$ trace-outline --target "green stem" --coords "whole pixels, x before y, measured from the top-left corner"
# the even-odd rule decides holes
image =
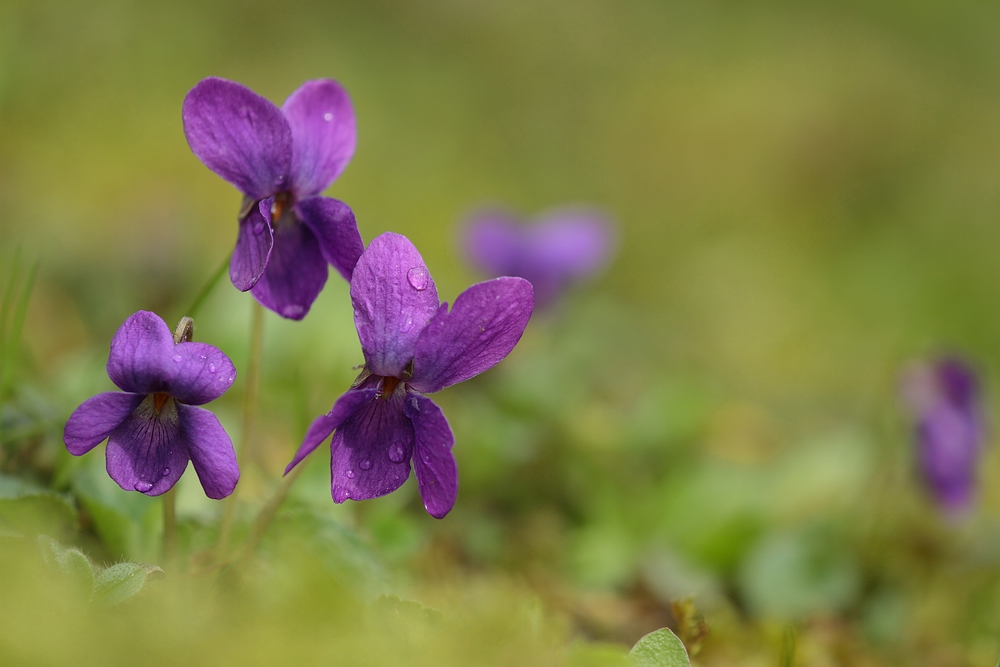
[[[163,556],[165,568],[169,572],[176,572],[177,546],[176,494],[176,485],[163,494],[163,517],[164,521],[163,544]]]
[[[238,466],[242,472],[255,424],[262,345],[264,308],[254,300],[252,308],[250,352],[247,370],[244,397],[241,443],[236,452]],[[235,490],[226,500],[216,550],[216,560],[221,561],[225,558],[231,536],[232,526],[240,485],[237,485]]]
[[[254,522],[247,540],[243,548],[241,557],[245,558],[253,556],[260,542],[274,518],[278,510],[287,497],[291,487],[304,468],[304,461],[282,479],[280,484],[271,497],[260,510]]]
[[[230,258],[227,256],[203,286],[197,295],[183,315],[193,318],[196,314],[219,281],[225,273],[230,263]]]
[[[781,654],[779,660],[779,667],[793,667],[795,663],[796,649],[796,631],[793,625],[788,625],[783,632]]]

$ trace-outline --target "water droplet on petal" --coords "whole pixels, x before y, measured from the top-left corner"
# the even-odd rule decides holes
[[[430,456],[425,454],[423,457],[423,460],[425,464],[430,464],[431,462],[431,458]]]
[[[173,355],[172,359],[173,359],[174,362],[181,362],[183,359],[181,355]]]
[[[390,460],[396,463],[401,463],[405,457],[404,447],[398,443],[393,443],[390,447],[388,453]]]
[[[153,485],[152,483],[144,481],[139,481],[134,484],[134,489],[140,492],[145,493],[152,489]]]
[[[329,112],[326,112],[323,117],[324,121],[329,122],[333,121],[333,114]]]
[[[211,363],[208,366],[208,371],[211,373],[215,373],[217,369],[215,365]]]
[[[260,235],[264,232],[265,228],[265,223],[259,221],[254,224],[253,229],[253,233],[256,235]]]
[[[372,466],[372,462],[367,459],[363,459],[359,464],[359,468],[362,470],[369,470]]]
[[[349,470],[346,472],[346,476],[350,479],[353,479],[355,476],[355,472],[354,474],[353,470]]]
[[[400,329],[401,333],[405,333],[409,332],[412,328],[413,324],[413,316],[408,316],[406,320],[402,325]]]
[[[305,310],[304,306],[298,305],[288,305],[283,308],[281,313],[284,317],[289,318],[296,318],[301,317]]]
[[[418,291],[422,291],[426,289],[430,281],[430,277],[426,268],[422,266],[417,266],[410,269],[407,273],[407,278],[412,287]]]
[[[168,467],[164,468],[162,475],[165,476],[169,475],[170,471],[170,469],[171,468]]]

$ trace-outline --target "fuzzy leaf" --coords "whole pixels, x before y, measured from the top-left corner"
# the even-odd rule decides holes
[[[662,628],[646,635],[639,640],[629,653],[629,662],[637,667],[690,667],[690,661],[686,650],[682,642],[668,628]]]
[[[100,573],[95,582],[94,598],[107,606],[114,606],[131,598],[138,594],[149,580],[164,576],[162,569],[154,565],[124,562],[111,566]]]

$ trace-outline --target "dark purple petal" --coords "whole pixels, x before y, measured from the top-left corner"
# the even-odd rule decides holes
[[[454,436],[446,419],[438,406],[431,399],[411,391],[405,398],[404,413],[412,421],[415,435],[415,443],[413,461],[421,498],[428,513],[440,520],[450,512],[457,498],[458,484],[457,466],[451,451],[454,441]]]
[[[514,277],[503,277],[471,286],[458,297],[449,313],[443,307],[424,329],[416,345],[413,367],[413,377],[408,383],[415,389],[423,393],[433,393],[453,384],[466,380],[490,368],[506,357],[519,340],[531,315],[533,307],[532,286],[527,280]]]
[[[184,342],[174,346],[171,356],[173,366],[169,381],[163,390],[183,403],[199,405],[215,400],[231,387],[236,377],[236,369],[228,356],[212,345],[198,342]]]
[[[146,397],[125,421],[110,434],[106,450],[107,472],[123,489],[139,491],[150,496],[160,495],[170,489],[182,475],[189,459],[187,446],[181,434],[176,401],[169,398],[158,412],[155,407],[153,395]]]
[[[943,394],[955,407],[965,410],[978,410],[978,384],[976,375],[972,368],[962,360],[955,358],[945,358],[937,361],[934,367],[938,383]]]
[[[213,499],[225,498],[233,492],[240,476],[235,452],[230,438],[213,413],[201,408],[184,405],[177,405],[180,427],[180,434],[186,444],[192,463],[207,496]]]
[[[230,277],[234,286],[241,291],[251,290],[260,279],[268,263],[274,241],[271,226],[271,210],[273,199],[269,198],[260,201],[257,205],[252,207],[248,216],[240,221],[237,241],[230,264]]]
[[[354,153],[356,142],[355,116],[347,93],[336,81],[325,79],[306,82],[285,101],[282,110],[291,129],[292,141],[291,181],[293,194],[300,199],[318,194],[328,187],[344,169]]]
[[[182,114],[185,134],[192,151],[205,165],[253,199],[263,199],[287,187],[292,157],[292,132],[284,115],[274,104],[238,83],[214,77],[200,81],[188,94],[184,100]]]
[[[286,474],[328,438],[344,421],[352,416],[364,405],[374,399],[379,390],[375,387],[363,389],[352,389],[341,396],[335,403],[330,412],[315,419],[308,429],[303,441],[293,459],[286,468],[284,474]]]
[[[145,395],[119,392],[109,392],[97,395],[87,400],[74,411],[65,425],[64,434],[64,441],[68,451],[72,454],[78,456],[85,454],[104,440],[126,419],[145,398]]]
[[[146,394],[164,390],[165,384],[172,372],[170,357],[174,346],[172,333],[164,321],[152,312],[139,311],[128,318],[117,331],[112,341],[107,366],[107,372],[111,380],[123,391],[140,394]]]
[[[392,233],[384,233],[373,240],[357,262],[351,282],[351,291],[355,322],[369,371],[374,375],[400,377],[412,358],[418,337],[426,324],[437,311],[439,303],[435,285],[418,251],[406,237]]]
[[[919,444],[920,458],[924,476],[934,494],[945,509],[951,511],[964,509],[970,504],[974,492],[981,434],[978,424],[969,414],[945,404],[941,404],[925,414],[919,425]]]
[[[297,211],[300,218],[315,234],[324,257],[346,280],[350,281],[357,262],[365,248],[353,213],[347,205],[339,200],[323,197],[312,197],[298,202]]]
[[[389,397],[371,400],[344,422],[334,433],[331,448],[332,495],[335,502],[340,503],[348,499],[361,500],[383,496],[400,487],[409,476],[414,440],[414,425],[404,414],[402,405],[404,393],[401,387]]]
[[[274,244],[265,271],[252,290],[252,294],[261,304],[285,318],[296,320],[304,318],[325,284],[328,276],[327,263],[320,249],[319,243],[310,228],[296,219],[290,210],[274,225]]]

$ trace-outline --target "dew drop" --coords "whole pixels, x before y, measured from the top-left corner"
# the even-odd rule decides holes
[[[253,229],[253,233],[256,235],[260,235],[264,232],[265,228],[265,223],[259,221],[254,224]]]
[[[170,471],[170,469],[168,466],[166,469],[165,467],[162,473],[162,474],[164,477],[169,475]]]
[[[397,443],[393,443],[390,447],[388,453],[390,460],[396,463],[401,463],[405,457],[405,453],[403,448],[401,444]]]
[[[430,464],[431,462],[431,458],[430,456],[425,454],[423,457],[423,460],[425,464]]]
[[[401,330],[400,328],[401,333],[405,333],[409,332],[412,328],[413,324],[413,316],[408,316],[405,322],[401,326]]]
[[[353,479],[355,476],[355,472],[354,474],[353,470],[349,470],[346,472],[346,476],[350,479]]]
[[[139,481],[134,484],[134,489],[140,492],[145,493],[152,489],[153,485],[152,483],[144,481]]]
[[[208,366],[208,371],[211,373],[215,373],[217,369],[215,365],[211,363]]]
[[[429,274],[426,268],[422,266],[417,266],[410,269],[407,273],[407,278],[412,287],[418,291],[422,291],[427,289],[430,279]]]
[[[324,121],[329,122],[333,121],[333,114],[329,112],[326,112],[323,117]]]
[[[181,362],[183,359],[181,355],[173,355],[172,359],[173,359],[174,362]]]
[[[288,305],[283,308],[281,313],[284,317],[294,319],[298,318],[302,316],[305,310],[304,306],[298,305]]]
[[[369,470],[372,466],[372,462],[367,459],[363,459],[359,464],[359,468],[362,470]]]

